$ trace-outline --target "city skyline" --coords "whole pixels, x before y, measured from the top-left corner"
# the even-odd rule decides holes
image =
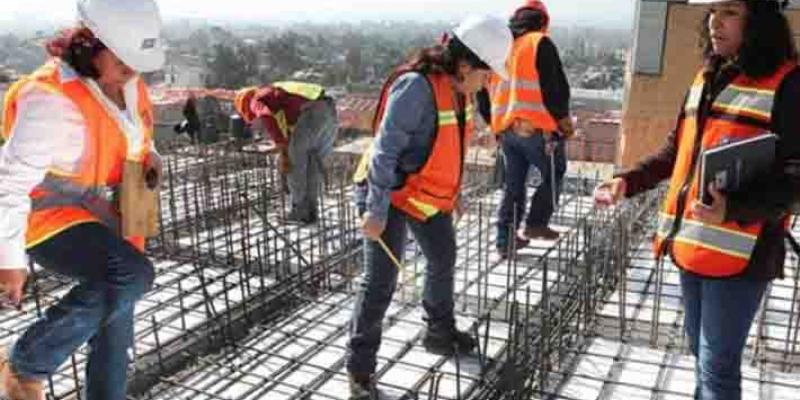
[[[319,0],[306,0],[299,2],[289,2],[274,0],[259,2],[257,6],[246,0],[227,0],[222,8],[219,1],[197,0],[190,2],[179,0],[158,0],[165,20],[184,19],[204,19],[213,22],[253,22],[274,23],[307,21],[320,23],[341,21],[346,22],[389,20],[444,21],[458,20],[471,13],[485,13],[506,16],[520,4],[520,0],[499,0],[488,2],[484,0],[383,0],[379,2],[372,0],[351,0],[341,1]],[[555,25],[568,25],[575,24],[627,29],[633,27],[634,0],[554,0],[547,3]],[[0,31],[11,31],[31,25],[54,23],[65,24],[75,19],[75,0],[4,0],[4,12],[0,13]]]

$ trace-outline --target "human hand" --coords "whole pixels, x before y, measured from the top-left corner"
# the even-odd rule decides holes
[[[594,191],[594,200],[596,206],[603,208],[615,205],[622,199],[624,198],[627,192],[627,182],[622,178],[614,178],[597,186]]]
[[[13,269],[0,269],[0,291],[2,291],[2,296],[0,299],[0,305],[4,308],[12,307],[18,309],[19,309],[23,294],[24,286],[27,280],[27,268],[15,268]]]
[[[691,205],[690,211],[695,219],[705,223],[718,225],[724,222],[727,210],[727,198],[717,189],[715,184],[711,183],[709,186],[709,192],[712,198],[712,205],[706,205],[697,200],[694,200]]]
[[[381,220],[376,216],[369,212],[367,212],[362,216],[361,229],[364,236],[369,239],[375,241],[379,240],[385,230],[386,226],[386,221]]]
[[[162,181],[163,173],[163,161],[160,155],[156,152],[151,151],[145,159],[144,162],[144,169],[146,186],[150,190],[154,190],[159,187]]]

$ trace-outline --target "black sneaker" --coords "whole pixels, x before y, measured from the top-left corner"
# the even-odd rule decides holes
[[[349,385],[350,393],[349,400],[379,400],[379,396],[375,384],[370,375],[358,374],[349,374]]]
[[[445,331],[427,331],[423,340],[423,344],[427,351],[434,354],[445,355],[453,355],[455,350],[460,354],[468,354],[472,352],[478,344],[476,339],[472,337],[469,333],[460,331],[455,328]]]

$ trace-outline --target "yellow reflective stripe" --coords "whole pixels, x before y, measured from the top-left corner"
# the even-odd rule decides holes
[[[703,242],[699,240],[693,239],[683,236],[675,236],[674,241],[705,248],[713,250],[717,252],[731,256],[748,259],[752,253],[752,250],[746,253],[738,252],[734,250],[721,248],[711,244],[707,242]]]
[[[287,119],[283,110],[282,110],[277,113],[273,115],[274,118],[283,136],[288,138],[290,131],[293,128],[288,123]]]
[[[439,209],[431,205],[417,200],[413,198],[408,198],[409,203],[410,203],[420,211],[426,218],[430,218],[440,212]]]
[[[310,83],[293,81],[282,81],[278,82],[274,82],[271,86],[280,88],[292,94],[298,95],[310,100],[316,100],[320,98],[324,92],[324,88],[320,85]]]
[[[775,91],[767,89],[761,89],[749,87],[742,86],[734,84],[732,84],[727,87],[729,89],[733,89],[738,91],[747,92],[760,95],[769,96],[774,96]]]
[[[770,119],[774,101],[774,91],[751,88],[734,85],[729,85],[718,96],[713,105],[715,109],[730,113],[745,112],[761,116],[767,119]]]
[[[446,111],[439,111],[438,114],[439,126],[449,125],[456,125],[458,122],[457,113],[451,109]],[[475,110],[474,106],[468,105],[465,109],[465,121],[469,122],[473,120],[474,116]]]
[[[744,258],[749,258],[755,246],[757,240],[757,236],[748,233],[717,226],[705,224],[700,222],[688,219],[684,219],[681,226],[674,239],[677,242],[689,244],[710,249],[728,255]],[[657,230],[657,234],[663,238],[667,236],[670,232],[675,219],[673,216],[661,213]]]
[[[445,125],[453,125],[458,123],[455,111],[440,111],[438,114],[439,124],[440,126]]]

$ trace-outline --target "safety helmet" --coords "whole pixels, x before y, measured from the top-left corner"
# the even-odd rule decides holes
[[[84,25],[110,50],[124,63],[138,72],[151,72],[162,68],[165,58],[161,35],[162,22],[157,4],[154,0],[77,0],[77,7],[78,19]]]
[[[542,25],[545,31],[546,31],[549,26],[550,18],[548,10],[546,6],[542,0],[526,0],[523,5],[522,5],[515,10],[514,15],[523,10],[528,9],[539,11],[542,15],[544,19]]]
[[[253,121],[255,117],[250,106],[250,103],[257,89],[254,85],[250,87],[243,88],[237,91],[235,97],[234,102],[234,106],[237,112],[241,115],[245,122],[249,123]]]
[[[513,43],[513,36],[505,21],[497,17],[486,15],[474,15],[468,17],[457,27],[453,30],[453,34],[468,48],[484,62],[491,67],[494,72],[507,80],[508,74],[506,65]]]

